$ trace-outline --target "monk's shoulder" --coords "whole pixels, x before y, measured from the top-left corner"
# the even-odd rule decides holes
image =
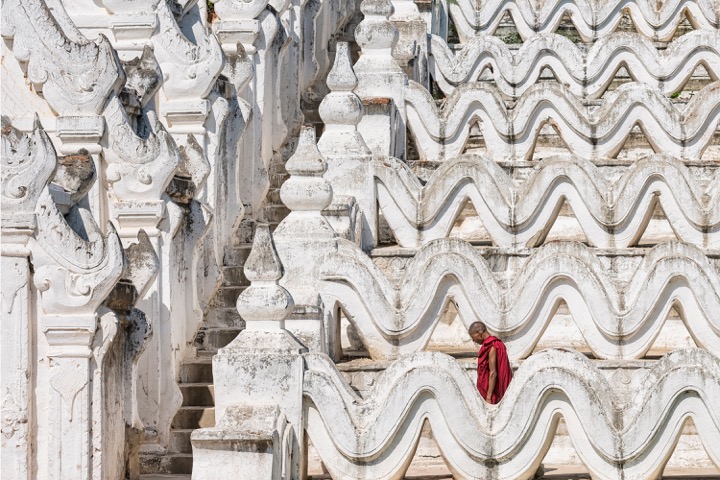
[[[495,348],[498,350],[506,351],[506,348],[504,344],[500,339],[496,338],[495,338],[490,345],[490,346]]]

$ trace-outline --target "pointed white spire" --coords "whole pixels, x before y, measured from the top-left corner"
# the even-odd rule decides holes
[[[290,314],[294,307],[293,298],[285,288],[277,284],[284,272],[273,243],[268,224],[257,224],[252,249],[244,268],[245,275],[251,282],[251,286],[241,293],[236,303],[236,307],[241,316],[246,322],[246,329],[251,330],[279,330],[284,328],[284,321]]]
[[[356,128],[363,115],[362,100],[352,91],[357,87],[358,81],[352,67],[348,42],[338,42],[334,65],[327,77],[327,85],[331,91],[322,101],[319,108],[319,113],[325,125],[325,132],[318,143],[318,147],[322,154],[329,157],[334,156],[370,155],[370,151]]]

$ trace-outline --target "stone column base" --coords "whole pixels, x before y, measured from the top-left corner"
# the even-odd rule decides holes
[[[293,428],[287,421],[285,414],[275,405],[235,405],[227,408],[225,414],[215,427],[196,430],[191,435],[193,451],[192,480],[227,480],[231,478],[265,479],[270,480],[290,478],[289,472],[292,461],[292,448]]]

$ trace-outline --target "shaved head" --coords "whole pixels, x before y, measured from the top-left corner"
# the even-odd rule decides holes
[[[473,323],[469,326],[468,332],[471,336],[472,335],[476,333],[483,333],[487,331],[487,327],[486,326],[483,322],[477,321]]]

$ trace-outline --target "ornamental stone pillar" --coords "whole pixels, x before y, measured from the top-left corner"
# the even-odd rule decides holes
[[[333,192],[330,183],[323,178],[327,165],[316,144],[314,127],[304,127],[301,132],[297,149],[285,166],[291,177],[283,184],[280,193],[281,199],[291,212],[278,226],[274,233],[275,243],[281,261],[286,271],[281,283],[292,295],[296,304],[295,312],[287,324],[287,329],[312,351],[325,351],[325,346],[322,307],[319,295],[319,270],[326,256],[337,250],[337,235],[322,213],[331,204]]]
[[[2,321],[0,325],[1,361],[0,393],[2,405],[2,449],[3,475],[16,479],[34,479],[31,456],[33,439],[32,429],[34,423],[31,391],[33,352],[32,325],[33,321],[32,294],[30,286],[29,244],[37,229],[35,209],[38,198],[55,171],[57,160],[51,141],[42,129],[37,118],[32,135],[25,135],[14,129],[8,120],[2,117],[2,168],[0,172],[2,180],[2,217],[0,225],[2,235],[1,256],[2,288]]]
[[[47,190],[41,196],[38,209],[38,234],[32,252],[35,270],[34,283],[40,296],[39,329],[44,335],[47,345],[46,357],[49,383],[48,410],[48,453],[47,475],[49,479],[90,478],[92,466],[93,429],[91,407],[92,390],[90,384],[93,341],[99,320],[97,310],[120,278],[124,265],[123,250],[111,224],[107,226],[109,233],[107,237],[103,237],[88,211],[76,206],[66,219],[57,209]],[[79,236],[72,227],[83,230],[86,239]]]
[[[394,10],[390,0],[363,0],[360,7],[364,17],[355,30],[355,39],[361,48],[361,55],[354,68],[358,81],[356,92],[361,99],[365,108],[365,113],[357,128],[374,155],[397,157],[403,159],[405,155],[405,143],[406,119],[404,93],[407,77],[393,56],[393,51],[398,40],[398,30],[389,19]]]
[[[302,403],[303,346],[285,328],[286,320],[294,308],[293,297],[278,282],[283,275],[283,270],[267,224],[258,224],[251,252],[243,270],[252,284],[238,297],[237,308],[246,323],[246,328],[213,358],[213,374],[215,389],[215,409],[218,420],[217,427],[200,429],[193,432],[191,438],[193,446],[193,480],[226,480],[228,474],[244,478],[261,479],[300,478],[302,470],[301,448],[303,444]]]
[[[377,245],[378,229],[377,207],[372,164],[372,154],[358,131],[357,126],[363,116],[363,107],[360,99],[353,91],[359,84],[352,68],[348,42],[338,42],[334,64],[327,78],[327,85],[330,91],[321,102],[319,112],[326,128],[318,143],[318,148],[327,162],[328,168],[324,176],[332,185],[333,201],[326,215],[337,234],[356,242],[365,250],[371,249]],[[356,204],[359,211],[357,215],[353,215],[353,208]]]

